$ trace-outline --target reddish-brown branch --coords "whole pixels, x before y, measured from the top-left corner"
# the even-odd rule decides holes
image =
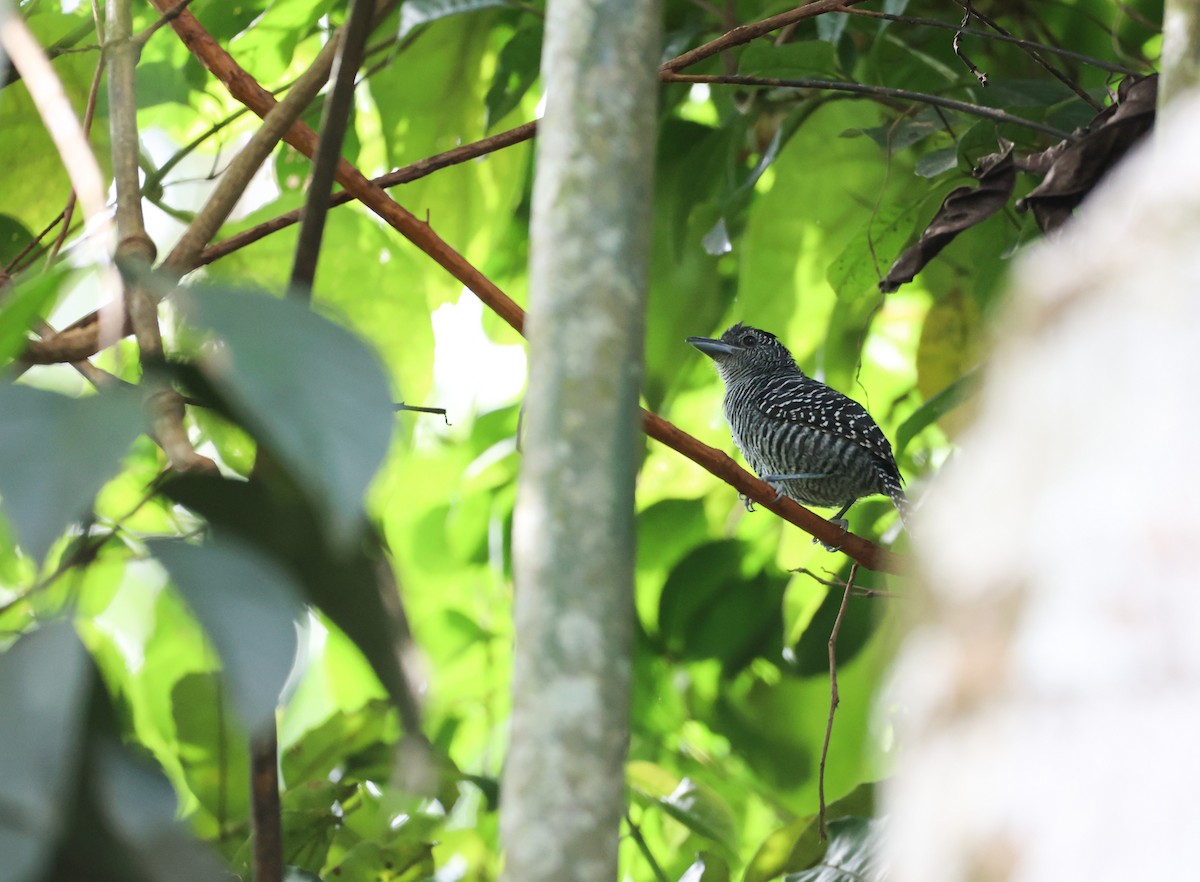
[[[707,445],[655,414],[643,410],[643,426],[647,434],[684,455],[753,500],[827,544],[839,546],[848,556],[869,569],[897,572],[902,570],[902,558],[862,538],[846,532],[787,498],[776,500],[777,490],[740,467],[724,453]],[[443,240],[425,223],[418,220],[344,159],[338,165],[337,179],[349,195],[363,203],[460,281],[519,333],[523,331],[525,314],[522,308]],[[265,115],[277,102],[210,36],[190,12],[185,10],[170,25],[194,54],[228,88],[232,95],[260,116]],[[858,0],[821,1],[766,21],[781,20],[769,27],[748,26],[707,54],[746,41],[790,22],[835,9]],[[304,123],[295,123],[284,140],[311,159],[317,147],[317,134]],[[150,0],[161,13],[175,6],[167,0]],[[532,123],[526,136],[523,131],[521,140],[533,134]],[[693,52],[713,47],[717,40]]]

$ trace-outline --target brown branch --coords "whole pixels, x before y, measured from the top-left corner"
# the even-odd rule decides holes
[[[275,720],[273,716],[261,732],[250,739],[253,864],[253,879],[257,882],[281,882],[283,872],[281,814],[278,771],[278,746]]]
[[[901,572],[902,558],[858,536],[850,535],[787,498],[776,499],[777,490],[736,465],[725,453],[707,446],[655,414],[643,410],[643,426],[646,433],[684,455],[768,509],[826,543],[839,546],[849,556],[869,569]],[[337,179],[350,193],[452,274],[520,334],[524,328],[524,310],[436,234],[429,225],[417,219],[367,179],[344,158],[338,164]],[[198,59],[225,84],[234,97],[262,116],[276,104],[275,99],[254,80],[204,29],[190,12],[185,11],[171,25]],[[288,132],[287,141],[310,158],[315,154],[317,135],[306,125],[297,121]],[[167,0],[150,0],[160,10]]]
[[[422,178],[434,172],[531,139],[536,134],[537,122],[532,121],[501,133],[433,155],[373,179],[371,183],[378,188],[385,189]],[[298,222],[301,215],[301,209],[294,209],[203,249],[198,258],[198,265],[206,265],[224,256]],[[354,201],[354,196],[347,191],[341,191],[330,197],[329,206],[334,207]]]
[[[826,817],[825,772],[835,713],[840,702],[837,679],[836,644],[853,588],[858,566],[856,561],[851,567],[839,609],[827,644],[830,676],[830,702],[819,767],[818,790],[819,803],[818,822],[818,835],[821,840],[827,840]]]
[[[848,7],[864,1],[862,0],[815,0],[805,5],[753,23],[733,28],[719,37],[666,62],[659,69],[663,72],[674,72],[697,63],[727,49],[743,44],[780,28],[827,13],[843,11]]]
[[[1022,126],[1051,136],[1058,140],[1071,142],[1078,139],[1072,134],[1045,124],[1015,116],[999,109],[969,103],[936,95],[876,85],[805,78],[795,79],[782,79],[752,76],[692,75],[663,72],[660,77],[667,82],[716,84],[823,90],[862,94],[874,97],[917,102],[942,107],[997,122]]]

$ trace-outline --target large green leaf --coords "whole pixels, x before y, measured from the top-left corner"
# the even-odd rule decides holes
[[[628,762],[626,773],[630,786],[635,793],[649,804],[656,806],[691,830],[720,847],[725,855],[736,854],[736,823],[729,807],[721,797],[705,785],[685,777],[681,777],[656,764],[644,761]]]
[[[26,386],[0,385],[0,500],[23,550],[37,560],[43,557],[53,542],[69,525],[85,517],[92,500],[103,484],[117,472],[121,459],[144,426],[137,394],[122,390],[111,390],[99,395],[78,399]]]
[[[273,718],[281,691],[291,669],[297,651],[296,626],[303,609],[300,593],[291,577],[279,564],[251,546],[230,537],[221,537],[205,545],[193,545],[180,541],[151,542],[151,550],[167,571],[212,640],[222,660],[231,690],[232,703],[251,732]]]
[[[80,757],[88,693],[92,679],[88,656],[69,624],[59,622],[24,637],[0,657],[0,815],[0,881],[22,882],[41,878],[40,868],[50,855],[68,814]]]
[[[810,869],[785,876],[783,882],[870,882],[883,878],[877,868],[876,854],[883,826],[881,821],[858,817],[847,817],[829,822],[829,843],[822,861]]]
[[[234,410],[241,423],[259,437],[292,472],[297,482],[312,494],[336,544],[352,543],[363,525],[363,496],[389,447],[394,420],[390,386],[374,353],[350,332],[292,299],[280,300],[245,291],[203,286],[180,292],[177,301],[195,326],[213,331],[224,345],[201,360],[201,369]]]
[[[228,481],[207,476],[183,475],[172,480],[163,487],[164,494],[208,519],[217,537],[232,537],[259,549],[285,568],[308,600],[323,611],[358,646],[389,693],[398,700],[405,697],[404,675],[398,653],[401,624],[397,611],[398,599],[385,597],[384,590],[396,591],[394,586],[380,585],[387,570],[378,538],[372,533],[360,534],[359,541],[344,549],[330,546],[315,516],[301,499],[291,498],[277,488],[273,491],[260,481]]]

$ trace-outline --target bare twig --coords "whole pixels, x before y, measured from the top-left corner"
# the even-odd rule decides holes
[[[224,222],[242,195],[248,182],[327,81],[340,40],[335,38],[327,42],[309,68],[295,83],[283,100],[274,104],[263,120],[263,124],[220,176],[216,187],[163,264],[162,269],[177,277],[195,268],[199,264],[198,255]]]
[[[818,833],[821,840],[828,839],[826,823],[825,772],[835,713],[840,702],[837,680],[836,643],[852,591],[859,563],[855,562],[851,567],[839,609],[828,642],[828,651],[830,678],[830,703],[819,766],[818,791],[819,802],[818,823]]]
[[[900,15],[858,8],[844,10],[849,14],[916,26],[946,29],[987,40],[1003,42],[1038,51],[1057,55],[1064,58],[1114,73],[1133,74],[1139,73],[1131,67],[1092,57],[1054,46],[1013,36],[959,25],[952,22],[931,18]]]
[[[350,111],[353,105],[356,78],[371,25],[374,0],[350,0],[350,12],[334,65],[334,85],[324,107],[320,129],[320,137],[306,200],[304,205],[288,293],[306,301],[310,300],[337,163],[342,155],[342,147]]]
[[[961,42],[965,28],[969,25],[972,12],[971,2],[968,0],[964,8],[965,10],[963,19],[952,40],[952,48],[956,56],[966,65],[968,69],[977,79],[982,87],[986,87],[988,82],[987,74],[980,70],[961,49]]]
[[[668,82],[718,84],[823,90],[855,93],[874,97],[917,102],[946,108],[997,122],[1022,126],[1069,142],[1076,140],[1072,134],[1045,124],[1015,116],[999,109],[983,106],[935,95],[888,87],[856,83],[803,78],[799,79],[782,79],[748,76],[696,75],[679,74],[664,72],[661,76],[662,80]]]
[[[113,174],[117,198],[116,216],[118,232],[117,261],[125,272],[125,312],[137,342],[143,367],[163,360],[163,348],[156,299],[142,280],[142,270],[153,263],[157,251],[144,226],[138,162],[139,146],[136,113],[135,68],[141,46],[132,40],[131,0],[109,0],[105,49],[108,60],[108,73]],[[184,424],[185,406],[180,395],[170,384],[159,378],[144,374],[143,384],[146,390],[146,409],[151,419],[153,436],[177,471],[218,471],[215,462],[195,451]],[[113,317],[119,329],[123,330],[124,318],[119,312]],[[104,314],[102,310],[100,334],[104,339]]]
[[[379,188],[388,188],[420,179],[438,170],[462,163],[530,139],[536,134],[537,122],[532,121],[489,137],[439,153],[373,179],[370,183]],[[199,265],[206,265],[228,254],[298,222],[301,215],[301,209],[295,209],[234,235],[203,250],[198,259]],[[339,191],[330,198],[329,205],[333,207],[353,202],[355,198],[349,191]]]
[[[1035,47],[1028,45],[1022,47],[1032,59],[1049,73],[1061,82],[1098,112],[1104,109],[1102,104],[1089,94],[1073,80],[1049,63]],[[959,6],[965,10],[968,18],[972,15],[999,34],[1006,36],[1012,35],[992,19],[974,9],[970,0],[956,0]]]
[[[97,61],[89,92],[82,126],[85,137],[90,139],[91,129],[105,65],[105,58],[102,52]],[[59,233],[49,249],[45,265],[49,266],[57,256],[69,234],[77,198],[74,188],[72,189],[61,217],[61,225]]]

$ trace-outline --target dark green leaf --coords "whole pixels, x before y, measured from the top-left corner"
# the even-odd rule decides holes
[[[769,41],[755,41],[746,46],[739,58],[738,71],[739,75],[768,77],[777,79],[814,78],[829,78],[837,73],[838,67],[834,46],[828,41],[823,39],[804,41],[777,45]],[[820,16],[824,19],[830,16]]]
[[[296,481],[313,495],[336,543],[347,544],[359,534],[363,520],[363,494],[387,452],[393,427],[392,398],[388,382],[375,355],[356,336],[293,299],[280,300],[245,291],[193,287],[177,295],[180,306],[194,325],[214,331],[225,346],[201,360],[201,368],[227,399],[242,423],[262,440],[294,474]]]
[[[541,26],[519,29],[509,40],[499,54],[493,79],[485,100],[486,111],[485,126],[488,130],[503,117],[516,108],[539,74],[543,34]]]
[[[973,371],[958,379],[926,401],[907,419],[897,428],[895,449],[897,457],[903,452],[910,442],[925,428],[959,406],[971,396],[978,389],[979,375]]]
[[[672,569],[660,597],[658,621],[660,635],[672,653],[687,659],[718,658],[729,671],[735,671],[758,655],[775,656],[780,650],[783,625],[780,611],[783,592],[783,583],[761,572],[748,577],[742,575],[742,547],[732,539],[702,545],[685,557]]]
[[[0,500],[23,550],[36,559],[41,559],[54,541],[69,525],[85,517],[96,493],[118,470],[121,459],[144,426],[137,394],[115,389],[99,395],[78,399],[21,385],[0,385]]]
[[[206,518],[217,536],[233,536],[265,553],[284,566],[304,592],[306,599],[322,610],[358,646],[389,693],[398,698],[404,697],[404,682],[398,654],[401,624],[394,584],[380,584],[390,578],[390,570],[382,558],[379,538],[372,533],[362,534],[358,545],[346,550],[332,548],[320,528],[316,516],[302,500],[277,487],[274,493],[259,481],[228,481],[207,476],[181,475],[164,484],[163,494]],[[393,591],[393,598],[385,597],[384,591]]]
[[[88,656],[70,624],[56,623],[23,637],[0,657],[0,815],[0,878],[7,882],[41,879],[40,868],[50,855],[68,813],[80,759],[84,720],[92,677]]]
[[[289,574],[263,553],[232,537],[221,537],[201,547],[180,541],[151,542],[151,550],[165,568],[217,648],[230,685],[232,702],[250,731],[255,731],[273,717],[281,691],[291,669],[297,648],[296,623],[302,612],[300,594]]]

